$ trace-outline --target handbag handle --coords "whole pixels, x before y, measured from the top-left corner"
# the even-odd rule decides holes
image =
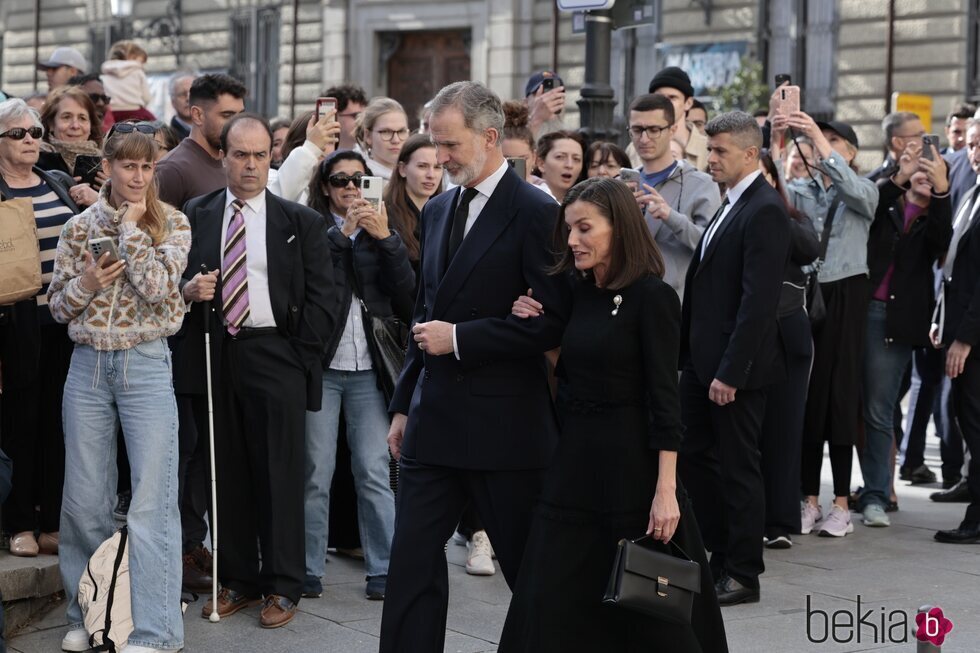
[[[681,546],[674,541],[672,539],[671,541],[663,545],[668,548],[671,546],[675,547],[684,557],[690,561],[694,561],[692,559]],[[648,534],[641,537],[631,540],[631,543],[638,544],[644,540],[649,539],[654,542],[659,542],[659,540],[655,540]]]

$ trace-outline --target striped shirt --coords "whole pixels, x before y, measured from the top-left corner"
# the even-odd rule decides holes
[[[42,287],[37,297],[38,306],[47,306],[47,292],[53,273],[55,255],[60,234],[64,225],[73,215],[71,209],[63,203],[46,182],[42,179],[39,185],[29,188],[11,188],[9,194],[10,198],[19,198],[28,197],[32,200],[39,240],[42,274]],[[43,323],[53,323],[49,311],[45,308],[40,314]]]

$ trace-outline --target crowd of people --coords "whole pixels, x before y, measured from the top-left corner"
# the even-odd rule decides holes
[[[862,525],[886,528],[898,507],[895,482],[937,483],[923,456],[930,415],[942,444],[942,486],[933,501],[970,503],[960,526],[934,534],[941,543],[980,543],[980,471],[970,454],[980,448],[980,364],[971,349],[980,339],[980,123],[975,106],[959,105],[948,116],[943,150],[914,113],[890,113],[881,123],[888,151],[882,166],[865,176],[856,166],[860,144],[850,124],[817,120],[773,96],[769,108],[711,115],[682,69],[664,68],[626,108],[628,146],[587,139],[564,125],[565,86],[554,70],[532,74],[521,98],[503,101],[479,82],[451,83],[424,106],[417,131],[400,103],[347,82],[324,90],[334,105],[273,120],[244,111],[248,88],[229,75],[177,72],[167,87],[175,116],[166,124],[147,111],[146,51],[122,40],[96,75],[77,51],[59,47],[45,63],[50,92],[0,102],[0,199],[29,198],[34,210],[44,286],[37,296],[0,308],[0,443],[13,462],[13,485],[1,515],[12,555],[58,554],[68,605],[63,651],[89,649],[77,588],[89,558],[123,521],[128,525],[133,627],[125,652],[178,650],[184,646],[181,592],[211,592],[212,582],[210,444],[213,437],[220,532],[219,590],[200,612],[227,617],[257,604],[264,629],[289,624],[301,600],[322,596],[328,549],[363,559],[366,599],[384,600],[381,651],[442,651],[448,598],[446,541],[465,545],[468,574],[503,574],[514,594],[500,641],[500,651],[633,650],[644,642],[665,641],[676,651],[727,651],[720,607],[760,600],[765,548],[790,548],[801,534],[841,539]],[[645,538],[676,546],[703,570],[689,624],[601,605],[618,541]],[[821,468],[828,451],[834,496],[821,504]],[[864,486],[849,486],[856,450]],[[383,183],[380,203],[367,190]]]

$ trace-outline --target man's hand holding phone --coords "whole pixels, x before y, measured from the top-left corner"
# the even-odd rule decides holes
[[[534,133],[542,125],[552,120],[563,112],[565,104],[565,90],[563,86],[559,86],[547,91],[542,84],[528,99],[529,121],[529,126]]]
[[[311,117],[306,130],[307,141],[309,140],[326,154],[333,152],[338,142],[341,129],[341,125],[336,119],[336,108],[326,112],[317,119],[315,114]]]

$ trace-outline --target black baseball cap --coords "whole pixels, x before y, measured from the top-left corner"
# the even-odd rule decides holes
[[[545,80],[550,78],[556,80],[555,86],[565,86],[560,76],[555,72],[546,70],[532,75],[527,82],[525,89],[525,97],[531,95],[537,91],[537,90]]]
[[[857,148],[859,147],[858,137],[852,127],[847,123],[839,121],[833,121],[823,122],[819,121],[815,123],[822,130],[828,130],[836,133]]]

